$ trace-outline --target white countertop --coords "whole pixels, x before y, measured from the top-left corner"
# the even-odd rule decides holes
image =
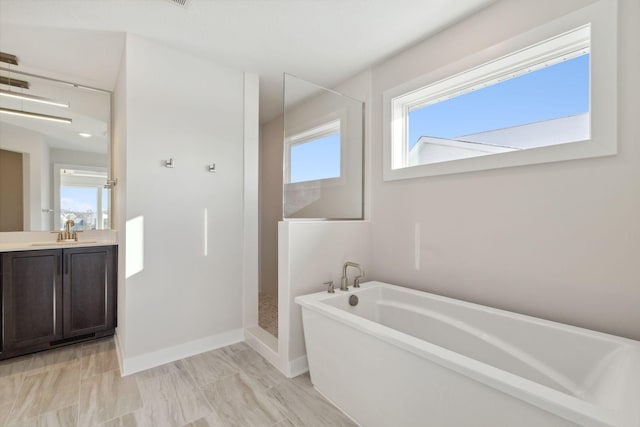
[[[79,233],[78,241],[64,242],[56,242],[57,236],[55,232],[44,231],[34,232],[10,232],[0,233],[0,252],[20,251],[86,247],[118,245],[118,234],[116,230],[92,230]]]
[[[88,240],[84,241],[80,240],[76,242],[26,242],[4,243],[0,243],[0,252],[24,251],[29,250],[36,250],[52,249],[69,248],[84,247],[105,246],[118,244],[113,240]]]

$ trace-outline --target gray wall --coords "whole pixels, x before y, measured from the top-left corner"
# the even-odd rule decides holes
[[[372,165],[373,276],[379,279],[440,294],[640,340],[640,176],[640,134],[638,122],[640,83],[640,26],[640,3],[636,0],[620,0],[619,5],[619,45],[618,152],[616,156],[390,182],[382,182],[382,93],[392,87],[546,22],[587,3],[579,0],[502,1],[373,68],[372,70]],[[419,270],[414,267],[416,229],[420,233]]]

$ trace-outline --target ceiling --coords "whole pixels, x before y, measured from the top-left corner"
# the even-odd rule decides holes
[[[261,123],[276,117],[282,112],[282,73],[287,72],[321,85],[331,87],[475,12],[496,0],[191,0],[187,8],[173,4],[168,0],[0,0],[0,49],[17,55],[25,66],[39,73],[109,90],[114,87],[124,41],[123,32],[133,33],[215,61],[233,68],[260,74],[260,111]]]

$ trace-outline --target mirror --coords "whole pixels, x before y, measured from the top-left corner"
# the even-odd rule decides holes
[[[284,139],[283,218],[340,219],[363,219],[363,103],[359,101],[287,74],[284,74]]]
[[[107,182],[110,176],[110,131],[111,97],[109,92],[15,71],[2,67],[0,71],[0,232],[60,230],[68,219],[75,221],[75,230],[97,230],[110,228],[111,195]],[[28,83],[28,88],[15,86],[18,79]]]

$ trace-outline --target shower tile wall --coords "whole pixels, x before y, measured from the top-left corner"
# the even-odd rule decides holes
[[[274,336],[278,338],[278,300],[277,295],[274,295],[266,293],[261,293],[259,296],[259,326]]]

